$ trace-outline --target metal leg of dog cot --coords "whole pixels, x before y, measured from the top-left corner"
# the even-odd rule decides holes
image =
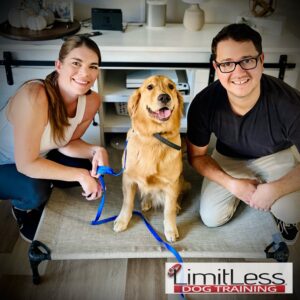
[[[38,240],[34,240],[31,244],[29,248],[28,254],[31,268],[32,270],[32,275],[33,283],[35,284],[39,284],[40,282],[40,277],[38,269],[39,264],[43,261],[46,260],[51,260],[51,252],[49,248],[44,244]]]
[[[267,246],[265,250],[264,250],[266,254],[266,258],[270,258],[274,259],[279,262],[287,262],[289,257],[289,250],[287,244],[284,242],[279,242],[279,244],[275,245],[275,242],[272,242],[271,244]],[[275,246],[277,247],[275,248],[277,249],[273,252],[268,251]]]
[[[277,232],[272,235],[272,237],[273,241],[266,247],[264,251],[266,255],[266,258],[270,258],[274,259],[279,262],[287,262],[289,258],[289,249],[287,245],[284,241],[282,237],[280,232]],[[274,251],[272,252],[269,250],[273,249]]]

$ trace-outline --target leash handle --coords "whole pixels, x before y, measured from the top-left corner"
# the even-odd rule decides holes
[[[104,207],[106,194],[106,187],[104,179],[104,175],[107,174],[114,176],[118,176],[122,174],[124,172],[124,168],[123,168],[117,173],[111,168],[107,166],[98,166],[97,170],[97,174],[99,174],[100,175],[98,179],[102,188],[102,196],[98,208],[95,219],[90,223],[93,225],[98,225],[103,223],[104,222],[100,223],[98,221],[100,218]]]

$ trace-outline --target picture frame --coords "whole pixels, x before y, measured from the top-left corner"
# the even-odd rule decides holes
[[[49,9],[54,13],[55,19],[56,21],[65,22],[73,22],[74,18],[74,1],[72,0],[62,0],[64,1],[58,0],[44,0],[43,3],[44,8]]]

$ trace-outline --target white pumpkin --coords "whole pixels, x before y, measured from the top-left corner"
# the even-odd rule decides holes
[[[13,8],[9,10],[8,17],[8,21],[11,26],[18,28],[27,28],[27,20],[29,16],[33,15],[33,11],[29,9],[17,8]]]
[[[55,18],[54,13],[49,9],[45,8],[40,10],[39,15],[43,16],[45,18],[47,22],[47,26],[53,24],[55,20]]]
[[[39,15],[34,15],[36,16],[29,16],[27,20],[27,25],[29,29],[34,30],[41,30],[47,27],[47,22],[45,18],[43,16]]]

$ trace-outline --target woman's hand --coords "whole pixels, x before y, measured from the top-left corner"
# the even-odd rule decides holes
[[[82,196],[83,195],[86,199],[87,200],[94,200],[100,198],[102,194],[102,189],[100,184],[97,179],[96,179],[93,177],[91,175],[87,170],[84,170],[84,172],[81,177],[79,181],[80,184],[83,190]]]
[[[109,166],[109,162],[108,155],[107,151],[102,147],[99,147],[95,150],[94,151],[92,161],[92,167],[91,176],[98,178],[99,176],[99,174],[97,174],[97,170],[98,166]]]

